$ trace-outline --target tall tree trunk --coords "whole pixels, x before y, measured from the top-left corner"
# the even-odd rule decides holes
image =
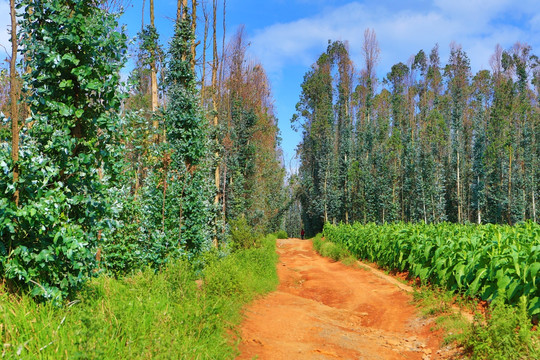
[[[328,170],[325,171],[324,186],[324,222],[327,223],[328,221],[327,201],[327,186]],[[328,167],[328,164],[327,165]]]
[[[227,176],[227,165],[225,161],[224,165],[223,174],[223,180],[222,199],[222,218],[223,224],[225,224],[226,216],[226,192],[227,180],[226,182]],[[221,232],[225,233],[225,226],[224,225]]]
[[[222,59],[226,58],[225,57],[225,49],[226,29],[226,0],[223,0],[223,20],[222,25],[223,29],[222,44]],[[222,65],[220,68],[220,73],[219,77],[220,89],[223,82],[223,77],[224,63],[222,60]]]
[[[196,17],[197,6],[197,2],[196,0],[192,0],[192,22],[191,26],[193,34],[196,34],[197,16]],[[194,39],[191,44],[191,68],[193,72],[195,72],[196,58],[196,48],[198,44]]]
[[[217,37],[217,0],[213,0],[213,48],[212,71],[212,95],[213,117],[213,125],[217,130],[218,124],[218,108],[217,104],[218,98],[217,80],[218,64]],[[214,200],[216,207],[218,207],[220,195],[220,163],[219,152],[216,151],[216,163],[215,174],[216,194]],[[224,182],[222,198],[223,204],[223,217],[225,217],[226,203],[225,191],[226,183],[226,176]],[[217,236],[214,240],[214,246],[217,246]],[[225,177],[226,175],[226,168],[225,170]]]
[[[145,8],[145,4],[146,0],[143,0],[142,7],[142,15],[141,20],[142,18],[141,25],[141,31],[145,30],[144,29],[144,18]]]
[[[204,110],[205,101],[206,79],[206,50],[209,26],[208,15],[206,8],[203,1],[203,14],[205,22],[204,32],[204,36],[202,65],[201,88],[201,106]]]
[[[462,218],[461,209],[461,202],[460,183],[460,158],[459,149],[457,152],[457,197],[458,217],[458,224],[462,222],[461,216]]]
[[[17,24],[15,6],[15,0],[10,0],[11,30],[12,54],[10,62],[10,96],[11,106],[10,110],[11,114],[12,146],[12,158],[14,166],[13,169],[13,181],[15,186],[14,201],[16,206],[19,207],[19,192],[17,183],[19,176],[19,169],[18,165],[19,155],[19,139],[18,110],[17,101],[18,103],[17,92],[16,59],[17,59]]]
[[[533,220],[535,222],[537,222],[536,211],[535,194],[534,189],[531,193],[532,197],[532,202]]]
[[[178,0],[177,3],[177,22],[179,22],[181,20],[182,16],[182,4],[183,0]]]
[[[152,56],[151,69],[151,109],[153,113],[157,111],[158,105],[158,96],[157,81],[156,58],[157,54],[153,51],[151,55]],[[154,4],[154,0],[150,0],[150,23],[151,27],[155,27]],[[159,127],[159,123],[158,119],[154,115],[153,126],[156,131],[155,142],[159,142],[159,136],[157,132]]]
[[[422,182],[422,196],[423,208],[424,220],[424,224],[427,224],[427,218],[426,203],[426,199],[424,186],[424,182]]]
[[[481,224],[481,213],[480,202],[477,198],[477,224]],[[479,185],[480,181],[480,177],[478,176],[477,176],[477,182]]]
[[[513,154],[512,147],[509,147],[509,165],[508,186],[507,195],[508,205],[508,209],[507,220],[510,225],[512,225],[512,215],[511,217],[512,210],[511,212],[512,206],[512,166]]]
[[[163,187],[162,208],[162,232],[165,233],[165,217],[166,203],[166,199],[168,184],[168,167],[170,163],[170,157],[168,153],[166,153],[163,160],[164,169],[163,180]]]

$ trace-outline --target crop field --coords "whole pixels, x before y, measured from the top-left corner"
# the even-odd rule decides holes
[[[488,225],[460,225],[447,223],[426,225],[397,223],[379,226],[375,224],[333,225],[327,224],[324,229],[324,236],[329,240],[343,245],[359,258],[374,262],[388,270],[407,271],[411,277],[458,292],[464,295],[491,301],[500,297],[510,304],[517,304],[525,300],[530,315],[540,314],[540,225],[533,223],[526,223],[514,226]]]

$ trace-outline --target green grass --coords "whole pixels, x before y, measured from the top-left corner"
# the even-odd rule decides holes
[[[187,262],[176,262],[158,273],[148,270],[120,280],[107,277],[95,278],[79,295],[77,300],[62,308],[56,308],[49,304],[37,304],[26,295],[18,296],[10,295],[0,287],[0,336],[3,345],[0,351],[0,356],[10,359],[181,359],[231,359],[237,355],[238,336],[235,330],[242,318],[241,313],[242,307],[256,296],[273,290],[278,282],[275,266],[277,260],[274,235],[264,238],[261,247],[238,251],[223,259],[209,258],[201,279]]]
[[[321,256],[330,258],[335,261],[340,261],[346,265],[351,266],[356,263],[356,259],[351,254],[344,246],[322,239],[322,234],[318,233],[312,240],[315,251],[321,255]]]

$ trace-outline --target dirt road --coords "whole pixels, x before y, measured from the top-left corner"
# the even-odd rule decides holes
[[[447,357],[439,349],[441,342],[441,335],[429,330],[434,326],[433,322],[420,318],[414,306],[410,304],[411,296],[367,270],[353,268],[321,257],[313,250],[311,242],[295,239],[277,240],[279,257],[278,270],[280,285],[276,292],[258,300],[246,310],[246,319],[242,326],[241,359],[355,359],[439,359]]]

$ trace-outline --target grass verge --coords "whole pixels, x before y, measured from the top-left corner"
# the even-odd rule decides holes
[[[0,356],[11,359],[228,359],[236,357],[238,339],[234,330],[241,321],[241,308],[257,295],[271,291],[277,286],[275,236],[268,236],[262,242],[262,247],[238,251],[223,259],[209,257],[201,279],[187,262],[178,262],[157,273],[148,270],[120,280],[104,277],[96,278],[79,294],[79,298],[62,308],[56,308],[49,304],[37,304],[27,296],[14,297],[0,288],[0,337],[2,341]]]
[[[328,241],[322,239],[322,234],[318,233],[312,240],[315,251],[324,257],[327,257],[335,261],[340,261],[346,265],[349,266],[353,265],[357,260],[346,248],[339,244]]]

